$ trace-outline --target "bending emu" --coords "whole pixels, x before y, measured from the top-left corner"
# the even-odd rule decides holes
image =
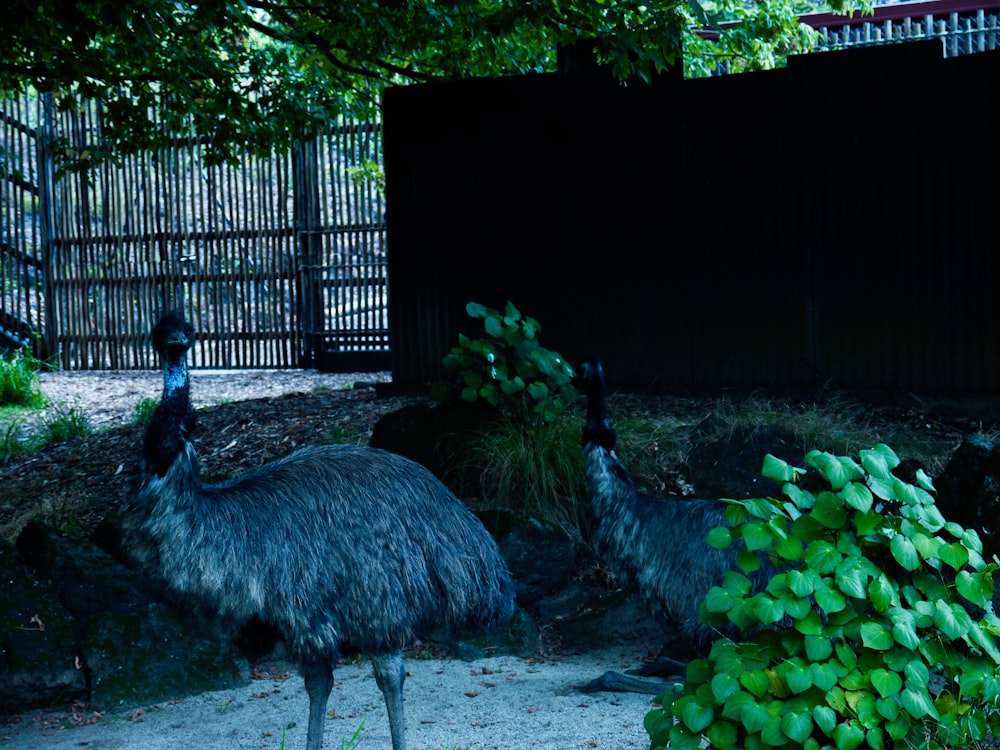
[[[175,589],[242,621],[256,615],[280,629],[300,661],[310,702],[307,749],[320,750],[326,706],[333,683],[333,662],[344,653],[367,653],[372,659],[375,678],[385,700],[394,750],[405,750],[402,688],[405,674],[401,648],[437,625],[494,627],[510,618],[514,608],[514,586],[493,538],[461,502],[425,468],[398,455],[372,448],[352,446],[308,447],[234,480],[207,486],[200,481],[197,457],[189,437],[191,424],[186,354],[193,341],[193,328],[176,312],[162,318],[153,331],[153,344],[164,361],[164,392],[145,434],[139,487],[124,523],[126,545],[137,562],[153,568]]]
[[[720,550],[703,543],[710,529],[728,524],[724,514],[725,505],[720,502],[678,497],[658,498],[641,495],[615,451],[616,437],[607,414],[603,367],[598,359],[592,357],[583,363],[579,371],[587,397],[587,414],[582,436],[587,484],[598,525],[594,537],[596,552],[614,571],[637,589],[653,616],[662,623],[677,626],[697,651],[705,651],[721,633],[698,621],[699,605],[711,587],[720,584],[725,573],[736,568],[734,549]],[[662,688],[612,673],[608,673],[582,688],[587,691],[610,689],[658,693]],[[754,578],[754,586],[761,586],[771,574],[761,569]],[[666,658],[668,665],[675,668],[684,664]]]

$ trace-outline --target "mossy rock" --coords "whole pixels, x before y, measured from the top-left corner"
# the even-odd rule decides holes
[[[574,582],[571,586],[539,603],[538,608],[540,618],[544,626],[550,626],[561,636],[563,641],[581,649],[598,648],[616,645],[640,643],[661,644],[668,635],[668,629],[652,617],[637,594],[627,589],[604,591],[596,589],[581,582]]]
[[[443,634],[435,634],[435,640],[447,641],[449,650],[449,656],[467,661],[500,654],[509,654],[525,658],[535,656],[538,646],[539,630],[525,610],[517,608],[509,622],[499,626],[492,632],[486,632],[479,630],[462,630],[439,637]]]
[[[134,613],[106,613],[89,617],[81,643],[91,675],[91,707],[98,710],[141,705],[245,685],[249,683],[249,665],[230,642],[191,634],[176,614],[165,605],[153,603]]]
[[[0,599],[0,651],[2,655],[0,666],[0,713],[9,714],[70,703],[85,696],[87,687],[85,674],[77,660],[78,653],[74,619],[61,603],[50,585],[33,577],[11,544],[0,541],[0,578],[3,582],[3,595]]]

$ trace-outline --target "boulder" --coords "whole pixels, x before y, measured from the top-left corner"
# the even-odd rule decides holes
[[[439,404],[414,404],[389,413],[380,418],[374,426],[368,445],[403,455],[426,467],[461,497],[479,496],[479,469],[469,465],[467,445],[491,421],[497,419],[498,411],[482,405],[463,402],[447,402]]]
[[[665,640],[667,629],[651,616],[636,592],[622,588],[607,590],[585,578],[573,582],[561,590],[538,602],[538,619],[554,629],[559,635],[562,642],[583,650],[638,643],[648,643],[657,649]]]
[[[105,612],[88,617],[82,634],[80,649],[86,656],[87,668],[91,676],[90,707],[95,710],[104,710],[124,705],[137,706],[244,685],[249,682],[249,665],[229,640],[213,638],[203,632],[190,632],[178,614],[164,604],[151,602],[132,612]]]
[[[570,582],[577,567],[582,545],[556,524],[532,518],[521,518],[509,511],[496,510],[479,512],[479,516],[497,540],[500,551],[506,562],[514,580],[519,604],[529,608],[544,597],[565,588]]]
[[[68,610],[64,607],[50,584],[33,576],[12,545],[0,539],[0,579],[3,583],[3,595],[0,600],[0,713],[11,714],[85,699],[88,687],[77,643],[77,624]]]
[[[800,439],[791,430],[775,427],[739,427],[720,438],[709,437],[714,431],[713,418],[709,417],[698,428],[699,435],[694,440],[685,463],[681,469],[687,482],[693,486],[697,497],[707,499],[731,498],[736,499],[764,496],[775,491],[777,485],[761,476],[764,456],[769,453],[796,466],[801,465],[805,449]]]
[[[933,480],[937,493],[936,504],[944,517],[968,529],[976,529],[983,542],[983,557],[990,561],[995,554],[1000,556],[1000,447],[986,435],[975,433],[966,436],[954,453],[943,471]]]
[[[42,706],[65,705],[75,700],[89,701],[94,709],[104,709],[124,703],[140,704],[227,688],[249,682],[249,665],[233,643],[233,630],[195,613],[178,614],[162,598],[161,593],[138,574],[115,560],[86,537],[62,532],[34,520],[24,527],[14,546],[5,545],[0,550],[6,593],[0,612],[0,639],[4,652],[2,711],[11,714]]]

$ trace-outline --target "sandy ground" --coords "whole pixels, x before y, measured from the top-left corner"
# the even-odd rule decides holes
[[[613,693],[582,694],[573,688],[610,669],[620,669],[639,664],[630,649],[613,649],[553,659],[527,660],[507,655],[473,661],[408,659],[405,695],[408,750],[514,750],[533,748],[548,750],[645,750],[650,744],[642,722],[651,702],[648,695]],[[146,707],[124,706],[119,711],[79,717],[94,723],[77,726],[66,713],[31,712],[0,725],[0,746],[28,750],[175,750],[183,747],[204,750],[304,749],[309,704],[300,675],[279,670],[270,679],[255,679],[245,688],[215,692]],[[385,708],[366,659],[337,667],[324,736],[324,750],[348,749],[356,731],[361,727],[357,750],[389,750],[391,746]]]

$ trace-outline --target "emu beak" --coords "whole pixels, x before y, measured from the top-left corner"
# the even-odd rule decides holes
[[[177,348],[186,350],[191,345],[191,338],[185,331],[173,331],[167,338],[165,342],[165,347],[169,349]]]

